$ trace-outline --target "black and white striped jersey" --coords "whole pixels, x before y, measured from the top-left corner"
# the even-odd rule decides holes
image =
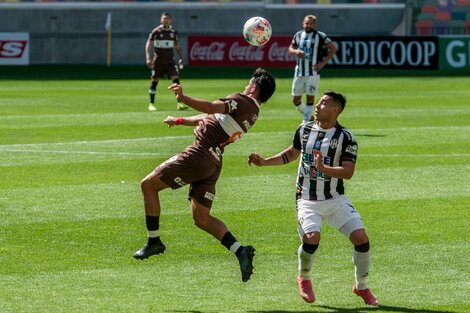
[[[297,58],[297,61],[295,69],[295,76],[311,76],[315,74],[313,68],[314,65],[320,62],[324,58],[323,52],[327,45],[332,41],[325,33],[318,31],[313,31],[308,33],[303,30],[296,32],[291,43],[293,48],[302,50],[305,54],[305,58]]]
[[[313,150],[320,150],[324,158],[323,163],[330,166],[340,166],[343,161],[349,161],[356,162],[358,146],[355,138],[351,131],[337,123],[335,127],[328,129],[323,129],[318,126],[316,122],[308,122],[300,125],[296,131],[293,141],[293,147],[301,152],[298,170],[297,185],[297,199],[314,200],[323,200],[330,199],[340,194],[344,194],[344,185],[342,179],[327,176],[317,170],[314,166],[314,159]]]

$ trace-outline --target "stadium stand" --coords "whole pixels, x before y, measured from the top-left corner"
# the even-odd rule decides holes
[[[414,2],[415,22],[416,33],[419,35],[453,35],[468,34],[469,30],[467,26],[470,22],[470,0],[419,0]]]
[[[173,3],[186,2],[217,2],[221,3],[234,2],[251,2],[285,4],[369,4],[392,3],[405,3],[407,0],[0,0],[0,3],[21,3],[19,2],[27,3],[34,2],[45,3],[43,2],[49,3],[58,2],[62,3],[91,2],[104,2],[108,3],[113,2],[167,2]]]

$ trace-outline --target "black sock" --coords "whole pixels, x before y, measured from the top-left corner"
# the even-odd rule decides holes
[[[159,230],[159,216],[145,216],[146,223],[146,227],[148,231],[155,231]],[[160,244],[161,242],[160,237],[149,237],[148,239],[148,243],[149,245],[153,245]]]
[[[145,216],[146,226],[147,230],[151,231],[155,231],[159,229],[159,216]]]
[[[232,245],[237,241],[233,235],[232,236],[231,232],[227,232],[223,237],[221,241],[222,246],[223,245],[229,250]]]
[[[155,82],[153,80],[149,88],[150,103],[154,104],[156,89],[158,82]]]

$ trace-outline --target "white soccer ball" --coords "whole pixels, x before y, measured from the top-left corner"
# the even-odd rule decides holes
[[[243,29],[243,34],[246,41],[252,45],[256,46],[260,46],[266,44],[269,40],[272,34],[272,29],[270,24],[267,19],[257,16],[249,19],[245,22]]]

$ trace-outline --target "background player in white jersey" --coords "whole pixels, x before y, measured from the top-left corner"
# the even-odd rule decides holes
[[[226,146],[238,139],[254,125],[258,118],[261,104],[266,102],[271,97],[275,90],[275,80],[268,72],[262,69],[257,69],[248,83],[243,92],[232,94],[224,98],[211,102],[207,100],[194,98],[184,94],[182,87],[178,84],[174,84],[169,87],[175,93],[177,100],[188,105],[199,112],[207,113],[189,117],[168,117],[163,121],[169,126],[180,125],[197,126],[194,131],[195,141],[182,152],[159,165],[141,181],[141,188],[144,200],[145,218],[148,234],[148,241],[143,247],[134,253],[133,257],[137,259],[145,259],[153,255],[163,253],[166,248],[160,238],[160,227],[159,223],[160,209],[159,192],[170,187],[174,189],[189,185],[189,196],[193,219],[198,227],[215,237],[224,246],[235,254],[239,261],[242,278],[244,282],[250,279],[253,268],[252,264],[255,250],[252,246],[242,246],[235,238],[221,220],[211,215],[211,209],[215,195],[215,186],[221,172],[223,152]]]
[[[354,173],[357,154],[357,143],[352,133],[338,123],[337,118],[344,108],[346,103],[344,96],[333,91],[326,91],[315,107],[315,121],[303,123],[297,129],[293,140],[293,144],[283,151],[266,159],[256,153],[250,154],[248,162],[259,166],[281,165],[294,161],[300,156],[297,181],[296,206],[299,233],[302,242],[298,250],[299,271],[297,281],[301,297],[308,303],[313,303],[315,298],[310,277],[320,239],[320,235],[323,221],[336,228],[350,240],[354,246],[353,255],[353,261],[355,269],[355,282],[353,286],[353,292],[362,298],[367,305],[379,305],[367,285],[367,278],[371,261],[368,238],[361,217],[344,193],[343,179],[350,179]]]
[[[294,36],[291,44],[288,49],[289,53],[297,57],[293,82],[292,83],[292,100],[297,109],[302,115],[305,122],[311,119],[315,97],[319,86],[320,76],[320,72],[334,55],[337,49],[331,40],[325,33],[316,30],[316,17],[313,15],[308,15],[304,17],[302,25],[303,29],[297,32]],[[302,95],[306,93],[306,103],[302,102]],[[329,52],[324,54],[325,49]]]
[[[149,111],[156,111],[155,100],[156,89],[161,76],[165,74],[175,83],[180,83],[179,78],[179,69],[183,69],[183,56],[179,41],[178,33],[175,28],[171,25],[171,17],[170,13],[166,12],[161,14],[161,24],[154,29],[150,33],[145,46],[146,62],[147,66],[151,69],[151,84],[149,88],[149,95],[150,99],[149,106]],[[177,110],[184,110],[188,107],[178,101],[177,106]],[[175,63],[174,56],[174,50],[176,50],[179,58],[178,65]],[[153,58],[151,53],[153,47]]]

